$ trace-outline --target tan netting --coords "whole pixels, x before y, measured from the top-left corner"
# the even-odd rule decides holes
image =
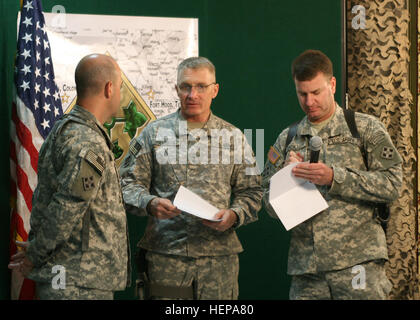
[[[416,153],[412,143],[413,129],[411,125],[412,107],[412,98],[409,88],[409,64],[410,60],[409,49],[409,16],[408,0],[347,0],[347,37],[348,91],[349,95],[348,106],[352,109],[377,116],[387,128],[403,159],[404,180],[400,198],[391,205],[391,218],[388,226],[387,239],[390,259],[387,265],[387,274],[393,285],[390,299],[414,299],[418,297],[418,277],[416,231],[417,221],[414,189]],[[353,28],[361,26],[360,21],[354,20],[358,13],[352,13],[352,8],[358,4],[365,8],[366,23],[364,28]]]

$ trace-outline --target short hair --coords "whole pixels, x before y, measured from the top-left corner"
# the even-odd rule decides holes
[[[179,83],[180,77],[182,72],[186,69],[195,69],[206,68],[213,74],[215,79],[216,79],[216,69],[214,65],[208,58],[202,57],[191,57],[184,60],[178,65],[177,72],[177,83]]]
[[[330,79],[333,75],[333,66],[331,60],[322,52],[318,50],[307,50],[302,53],[293,61],[292,66],[292,73],[293,79],[300,81],[305,81],[312,80],[320,72],[321,72]]]
[[[98,94],[103,90],[104,86],[109,80],[114,82],[117,78],[117,70],[112,58],[105,55],[105,59],[97,60],[93,63],[88,60],[98,55],[92,54],[83,58],[76,67],[75,74],[76,91],[79,98],[83,98],[90,95],[94,95]]]

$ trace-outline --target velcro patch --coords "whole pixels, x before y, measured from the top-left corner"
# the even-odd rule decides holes
[[[386,137],[384,132],[380,131],[376,133],[371,137],[371,138],[369,142],[374,146],[382,142]]]
[[[101,176],[104,170],[105,166],[105,165],[104,161],[96,154],[93,151],[89,150],[86,155],[85,158],[86,162],[87,161]]]
[[[390,147],[384,146],[381,154],[381,157],[384,159],[390,160],[393,159],[394,155],[394,149]]]
[[[130,143],[130,145],[129,149],[131,153],[135,156],[139,153],[141,149],[141,145],[138,141],[134,140]]]
[[[273,165],[279,160],[280,156],[279,152],[272,146],[271,146],[267,156],[269,160]]]

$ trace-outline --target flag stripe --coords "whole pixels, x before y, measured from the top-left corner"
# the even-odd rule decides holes
[[[18,192],[17,201],[19,201],[19,192],[21,193],[28,209],[29,209],[30,212],[32,209],[32,198],[33,192],[29,186],[27,174],[22,169],[19,165],[16,165],[17,179]]]
[[[21,99],[17,96],[16,97],[16,106],[17,116],[21,122],[25,125],[26,128],[30,130],[33,145],[34,145],[35,149],[39,152],[43,143],[44,139],[40,134],[37,127],[36,122],[34,115],[31,110],[29,110]]]
[[[15,128],[14,132],[11,133],[11,138],[13,133],[15,133],[21,144],[24,149],[29,153],[31,165],[34,171],[37,173],[38,151],[35,147],[33,143],[31,131],[26,127],[22,121],[18,118],[15,110],[12,114],[12,117]]]
[[[11,131],[12,142],[11,145],[11,150],[13,147],[13,152],[15,152],[15,156],[14,165],[18,163],[22,170],[26,172],[28,177],[28,182],[31,189],[33,191],[35,190],[37,183],[37,172],[33,169],[34,161],[33,156],[30,155],[25,148],[23,148],[19,140],[20,139],[16,139],[16,135],[13,135],[15,131],[14,123],[12,122],[10,127]],[[12,168],[16,170],[16,167]],[[15,181],[17,181],[16,179],[15,177]]]
[[[24,240],[25,241],[26,241],[29,233],[30,227],[30,212],[31,212],[26,204],[24,197],[22,193],[18,188],[17,190],[17,209],[18,207],[17,213],[19,217],[22,221],[23,222],[19,224],[18,232]],[[20,229],[20,227],[24,227],[24,230]]]
[[[27,182],[27,177],[24,171],[15,163],[11,161],[11,167],[15,169],[16,174],[17,172],[17,177],[13,180],[11,189],[11,200],[16,204],[11,204],[11,207],[18,212],[16,213],[24,219],[25,230],[29,230],[29,220],[30,212],[32,208],[32,199],[33,191]]]

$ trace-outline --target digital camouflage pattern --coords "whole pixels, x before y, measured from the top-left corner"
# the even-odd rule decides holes
[[[310,154],[308,144],[311,136],[317,135],[322,138],[323,143],[318,160],[333,168],[334,178],[331,186],[316,186],[328,203],[329,208],[292,229],[288,265],[288,274],[295,275],[342,269],[370,260],[388,258],[385,234],[379,222],[373,218],[374,203],[387,203],[397,199],[402,180],[401,157],[394,146],[389,135],[381,122],[372,116],[359,113],[355,114],[356,124],[361,137],[360,141],[352,137],[344,117],[341,107],[337,106],[334,116],[317,134],[306,117],[298,124],[297,135],[286,149],[286,160],[290,151],[300,152],[305,157],[305,161],[309,160]],[[288,130],[286,128],[279,136],[274,145],[280,157],[274,164],[267,160],[263,174],[264,204],[270,214],[277,218],[269,202],[269,180],[273,174],[284,166],[284,148]],[[360,142],[368,156],[368,170],[366,170],[359,147]]]
[[[112,144],[104,128],[91,113],[79,106],[75,106],[69,114],[64,116],[57,122],[41,148],[38,167],[38,184],[34,192],[33,207],[30,220],[31,226],[29,237],[30,244],[26,255],[35,266],[29,277],[38,282],[50,283],[53,277],[52,268],[56,265],[64,265],[66,272],[66,284],[82,287],[112,291],[125,289],[129,278],[129,247],[127,223],[118,174],[111,149]]]
[[[237,254],[213,257],[202,257],[194,258],[183,256],[177,256],[161,254],[148,251],[146,257],[148,265],[148,274],[149,280],[153,283],[158,283],[165,286],[186,287],[193,285],[195,289],[196,300],[237,300],[239,291],[238,287],[239,259]],[[155,299],[164,299],[168,297],[152,297]]]
[[[315,274],[294,275],[291,282],[290,295],[290,300],[327,300],[331,299],[338,300],[386,300],[392,287],[391,283],[387,278],[384,265],[384,260],[374,260],[358,265],[354,268],[350,267],[342,270],[322,272]],[[363,271],[363,278],[359,277]]]
[[[231,209],[239,216],[235,227],[222,232],[203,225],[201,219],[186,213],[182,213],[174,218],[162,220],[150,216],[145,234],[139,243],[139,247],[156,252],[193,257],[227,255],[241,252],[243,249],[234,229],[243,225],[257,220],[257,214],[261,206],[262,191],[260,174],[247,174],[247,168],[255,167],[256,163],[251,150],[250,157],[237,164],[233,162],[234,148],[233,143],[225,144],[221,138],[217,143],[217,153],[221,156],[224,150],[228,152],[230,163],[211,163],[210,159],[205,163],[188,159],[192,151],[201,150],[210,151],[215,145],[210,134],[213,129],[240,130],[212,114],[203,129],[208,140],[202,138],[198,141],[181,128],[187,126],[179,111],[151,122],[130,145],[130,151],[120,166],[123,194],[128,212],[139,215],[147,216],[146,207],[149,201],[156,197],[166,198],[173,201],[178,190],[181,185],[189,189],[219,209]],[[156,156],[166,152],[172,143],[175,162],[162,163]],[[243,135],[243,149],[250,148]],[[168,139],[173,134],[176,138]]]
[[[68,285],[63,289],[53,289],[50,283],[38,283],[36,287],[36,298],[40,300],[113,300],[114,295],[113,291],[96,289],[89,288],[85,288],[74,286]]]

